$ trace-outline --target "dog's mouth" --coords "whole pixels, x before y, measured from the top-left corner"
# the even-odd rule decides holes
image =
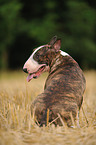
[[[32,78],[37,78],[41,75],[42,71],[43,73],[46,67],[46,65],[44,65],[40,67],[36,72],[32,73],[29,74],[27,78],[28,83]]]

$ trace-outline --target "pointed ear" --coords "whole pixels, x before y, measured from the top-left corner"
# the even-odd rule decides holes
[[[56,42],[57,38],[57,36],[54,36],[48,44],[51,45],[52,45]]]
[[[53,44],[52,48],[54,48],[57,53],[60,49],[61,45],[61,39],[59,39]]]

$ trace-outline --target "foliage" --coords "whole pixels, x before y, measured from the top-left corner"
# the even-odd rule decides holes
[[[12,44],[16,37],[16,34],[18,30],[17,26],[18,24],[19,15],[19,11],[21,7],[21,4],[15,0],[14,1],[10,0],[6,1],[8,2],[2,2],[0,6],[0,17],[1,21],[0,26],[0,33],[1,31],[0,36],[0,56],[1,60],[0,63],[0,67],[6,67],[7,59],[5,55],[7,55],[6,52],[8,48],[8,46]]]
[[[26,58],[29,56],[32,51],[31,48],[33,48],[42,44],[46,44],[54,35],[58,35],[62,40],[62,50],[66,51],[76,59],[83,68],[96,68],[96,58],[95,60],[96,52],[96,32],[95,34],[96,28],[96,12],[95,8],[96,8],[95,2],[94,0],[92,4],[92,1],[86,0],[78,1],[80,0],[69,0],[65,1],[61,0],[48,0],[44,1],[44,0],[37,1],[15,0],[6,0],[8,1],[1,0],[0,3],[0,21],[1,19],[0,26],[0,61],[0,68],[5,68],[7,67],[12,68],[21,67]]]

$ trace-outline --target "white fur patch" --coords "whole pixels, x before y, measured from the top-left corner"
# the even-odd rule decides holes
[[[69,56],[69,54],[61,50],[60,49],[60,54],[63,56]]]

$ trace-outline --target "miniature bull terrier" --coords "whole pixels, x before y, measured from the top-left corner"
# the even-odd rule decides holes
[[[42,94],[38,95],[34,101],[31,106],[31,111],[33,111],[35,107],[35,113],[36,119],[40,125],[41,126],[46,125],[47,123],[47,111],[49,108],[49,122],[52,122],[58,115],[59,114],[64,122],[70,127],[73,125],[72,118],[72,116],[75,121],[77,117],[82,104],[84,91],[85,89],[86,83],[85,78],[81,69],[76,61],[68,54],[67,53],[60,50],[61,44],[61,39],[58,39],[55,35],[48,44],[44,45],[41,46],[35,49],[32,54],[29,58],[24,65],[23,70],[24,72],[28,73],[27,81],[29,82],[32,78],[38,78],[41,74],[43,72],[47,70],[49,73],[45,84],[44,91]],[[62,125],[60,119],[58,119],[54,121],[55,126],[56,125]]]

